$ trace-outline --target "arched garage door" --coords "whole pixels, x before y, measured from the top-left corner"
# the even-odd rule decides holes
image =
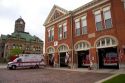
[[[58,49],[59,55],[59,61],[60,67],[68,67],[68,63],[67,60],[69,57],[68,53],[67,55],[69,49],[68,46],[69,45],[63,44],[61,45],[60,45]]]
[[[118,58],[118,54],[117,49],[118,42],[116,38],[111,36],[104,36],[100,38],[96,41],[96,47],[98,51],[99,64],[99,68],[119,68]]]
[[[78,42],[75,44],[75,48],[74,46],[76,53],[77,51],[77,56],[78,68],[82,68],[87,67],[90,65],[90,61],[89,57],[90,59],[89,55],[90,43],[87,41],[83,40]]]
[[[54,64],[54,53],[55,51],[53,47],[49,47],[47,51],[48,51],[48,58],[49,66],[52,66],[53,68]]]

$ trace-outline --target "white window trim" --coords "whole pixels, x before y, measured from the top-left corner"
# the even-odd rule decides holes
[[[80,19],[75,19],[75,23],[80,21]]]
[[[80,42],[79,43],[75,45],[75,50],[78,51],[85,50],[89,50],[90,48],[88,43],[86,42]],[[83,43],[86,45],[84,47],[83,44]],[[82,46],[82,47],[80,47],[80,43]],[[77,45],[77,49],[76,47]]]
[[[50,39],[52,35],[53,36],[53,40],[49,39],[49,43],[50,41],[54,41],[54,27],[50,27],[49,29],[48,27],[48,36]],[[50,34],[50,32],[51,32],[51,33]]]
[[[63,32],[68,32],[67,31],[67,24],[65,22],[63,25]],[[66,31],[64,31],[64,30],[65,30]]]
[[[96,15],[101,14],[101,10],[98,10],[93,13]]]
[[[60,24],[58,28],[62,28],[62,30],[61,34],[57,34],[59,35],[59,40],[64,39],[66,38],[63,38],[64,32],[68,32],[67,31],[67,23],[65,22],[61,24]],[[64,30],[65,30],[66,31],[64,31]]]
[[[110,15],[111,13],[111,6],[107,6],[109,7],[105,7],[104,6],[103,11],[104,23],[105,29],[110,29],[106,27],[105,19],[106,21],[107,19],[106,20],[104,14],[104,13],[108,11],[110,11]],[[111,18],[111,27],[110,28],[114,27],[113,26],[112,19],[112,15],[109,16],[111,16],[110,20]]]
[[[83,28],[84,27],[82,22],[85,21],[86,21],[86,27],[87,25],[87,21],[86,16],[84,16],[81,18],[81,23]]]
[[[83,16],[82,15],[81,20],[86,19],[87,16]]]
[[[60,30],[58,35],[60,37],[57,39],[61,40],[62,38],[62,33],[63,35],[62,30],[60,34]],[[59,25],[59,29],[58,27],[59,31],[61,28],[63,29],[62,25]]]
[[[68,48],[64,45],[63,45],[59,47],[59,52],[67,52],[68,50]],[[61,48],[63,49],[60,49]]]
[[[50,29],[48,29],[48,37],[50,37]]]
[[[106,43],[107,39],[106,41],[107,38],[104,38],[105,42],[105,44],[106,45],[102,46],[102,42],[101,44],[103,38],[99,40],[96,44],[96,48],[102,48],[113,47],[117,46],[117,43],[115,44],[112,43],[112,38],[110,38],[110,45],[107,45],[107,41]],[[99,44],[101,45],[97,46],[99,42],[101,43]],[[115,42],[117,42],[116,40]],[[114,40],[114,39],[113,38],[113,40]]]
[[[97,29],[96,23],[97,23],[96,19],[96,15],[101,15],[101,21],[100,21],[102,25],[102,19],[101,10],[98,10],[94,12],[95,18],[95,23],[96,31],[100,31]],[[102,26],[103,28],[103,25]]]
[[[108,11],[110,10],[111,6],[108,6],[103,8],[103,12]]]
[[[80,32],[80,35],[77,34],[76,31],[78,29],[80,29],[80,19],[76,19],[75,22],[75,36],[79,36],[82,34]],[[79,27],[76,27],[76,24],[79,23]]]

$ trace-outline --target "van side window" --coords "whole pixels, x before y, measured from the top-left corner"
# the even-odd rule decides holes
[[[19,58],[17,61],[18,62],[22,62],[22,59]]]

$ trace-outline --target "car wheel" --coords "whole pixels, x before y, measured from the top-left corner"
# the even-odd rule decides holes
[[[14,66],[13,64],[12,69],[15,70],[16,68],[15,64]]]
[[[34,65],[36,66],[34,67],[38,69],[40,67],[38,65]]]

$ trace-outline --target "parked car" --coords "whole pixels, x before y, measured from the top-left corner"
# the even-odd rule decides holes
[[[10,62],[8,62],[7,68],[10,69],[22,68],[26,67],[33,68],[39,68],[40,66],[45,67],[44,58],[45,57],[41,54],[20,54],[19,56],[12,61]]]

